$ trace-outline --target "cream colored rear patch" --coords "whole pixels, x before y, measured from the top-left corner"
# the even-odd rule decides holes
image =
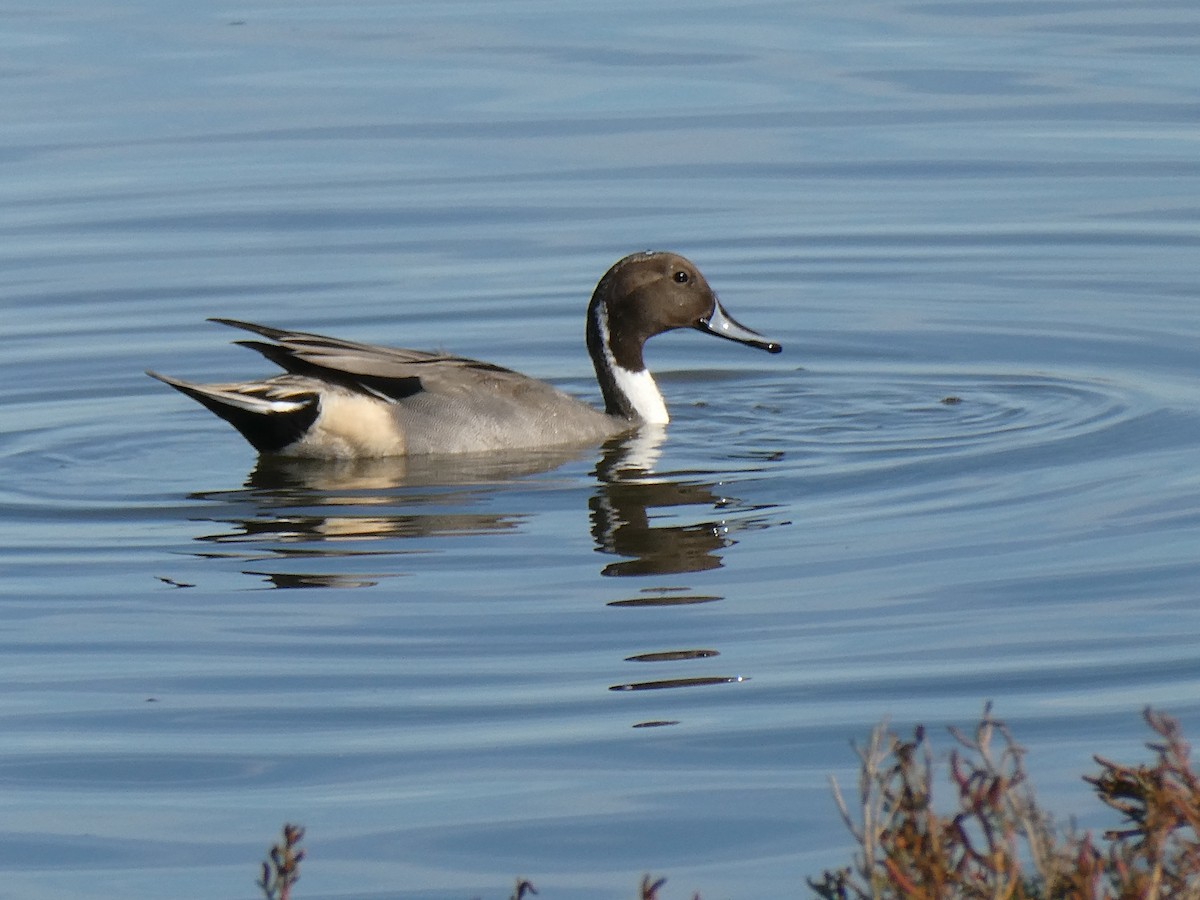
[[[302,440],[288,448],[289,455],[326,458],[379,457],[405,455],[407,449],[404,434],[392,416],[393,406],[380,399],[342,391],[328,391],[322,393],[320,400],[321,408],[319,416]]]

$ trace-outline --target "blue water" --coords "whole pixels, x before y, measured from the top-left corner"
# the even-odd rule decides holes
[[[309,828],[299,898],[505,896],[519,874],[550,898],[631,897],[643,872],[669,876],[665,896],[803,896],[803,878],[850,859],[826,779],[853,780],[851,742],[885,716],[899,727],[970,723],[988,698],[1026,746],[1041,798],[1088,828],[1110,825],[1079,780],[1095,753],[1141,759],[1140,708],[1152,703],[1200,734],[1200,401],[1200,155],[1195,79],[1200,9],[1190,2],[520,3],[61,3],[0,12],[0,326],[0,571],[0,896],[32,898],[254,897],[258,860],[285,820]],[[613,259],[647,246],[681,251],[698,263],[735,317],[785,344],[777,358],[686,332],[655,339],[647,353],[674,416],[667,434],[564,455],[315,467],[264,466],[223,422],[141,374],[148,367],[200,381],[264,375],[270,368],[204,317],[226,316],[492,360],[596,398],[581,331],[589,290]]]

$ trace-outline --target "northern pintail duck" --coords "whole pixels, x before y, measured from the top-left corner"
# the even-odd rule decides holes
[[[211,320],[252,332],[269,340],[237,341],[282,367],[287,373],[259,381],[198,385],[151,372],[146,373],[190,396],[233,425],[260,453],[319,458],[357,458],[534,448],[593,443],[644,424],[666,424],[669,418],[664,400],[643,360],[644,341],[667,330],[689,327],[777,354],[781,346],[742,326],[726,313],[704,278],[691,261],[671,252],[645,252],[627,256],[612,266],[595,287],[587,313],[586,340],[606,406],[603,412],[541,381],[495,365],[442,353],[388,348],[221,318]]]

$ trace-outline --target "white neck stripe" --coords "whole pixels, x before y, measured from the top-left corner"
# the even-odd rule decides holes
[[[637,417],[648,424],[665,425],[670,422],[664,399],[649,371],[645,368],[635,372],[620,366],[616,361],[610,345],[610,335],[606,308],[602,302],[596,309],[597,323],[599,327],[605,368],[615,387],[628,401]]]

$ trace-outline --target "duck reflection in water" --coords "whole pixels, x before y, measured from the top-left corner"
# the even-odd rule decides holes
[[[505,489],[578,459],[589,451],[575,450],[331,461],[261,457],[242,490],[193,494],[209,504],[207,519],[230,526],[197,539],[224,548],[219,554],[250,560],[335,559],[341,557],[386,557],[408,552],[388,541],[511,532],[536,512],[490,512]],[[729,531],[754,523],[720,517],[665,523],[664,510],[689,508],[725,511],[738,508],[738,502],[714,493],[715,479],[654,474],[665,433],[663,428],[646,427],[636,434],[608,442],[593,472],[595,483],[589,502],[592,535],[598,552],[623,558],[604,566],[602,573],[611,576],[698,573],[721,566],[721,552],[732,543]],[[384,576],[350,577],[327,571],[303,576],[255,571],[281,587],[367,585]]]
[[[199,541],[221,547],[203,555],[232,557],[252,562],[288,561],[288,571],[244,570],[275,588],[371,587],[383,579],[406,574],[390,563],[383,572],[340,571],[351,561],[387,560],[411,552],[396,541],[511,532],[518,528],[526,514],[485,512],[487,498],[504,484],[560,466],[579,452],[559,450],[508,454],[464,454],[453,457],[430,457],[319,460],[261,456],[241,490],[192,494],[210,505],[207,519],[228,526],[221,531],[198,536]],[[319,561],[322,571],[294,572],[296,565],[310,565]]]
[[[593,537],[600,552],[626,558],[603,567],[602,573],[611,576],[632,576],[697,572],[721,567],[719,551],[729,544],[724,521],[711,520],[681,524],[652,524],[652,511],[683,507],[719,508],[724,502],[713,493],[714,482],[680,480],[655,474],[653,466],[659,456],[664,435],[661,428],[647,428],[632,438],[609,444],[593,473],[597,479],[597,487],[589,502]]]
[[[204,553],[260,563],[244,570],[275,588],[367,587],[404,573],[380,562],[406,553],[407,539],[438,539],[516,531],[535,512],[489,512],[511,487],[538,486],[536,478],[582,457],[588,451],[562,450],[469,456],[323,461],[262,457],[242,490],[193,495],[211,505],[208,518],[230,527],[198,539],[221,548]],[[717,478],[691,472],[685,476],[655,471],[666,435],[663,428],[645,427],[636,434],[609,441],[591,473],[595,481],[588,502],[594,549],[614,560],[600,570],[606,576],[674,576],[719,568],[736,531],[770,525],[760,512],[716,491]],[[739,683],[744,676],[707,671],[720,652],[711,648],[639,648],[624,663],[670,669],[661,676],[609,684],[609,690],[638,692]],[[688,584],[659,584],[607,602],[614,608],[682,606],[722,601],[721,595],[693,590]],[[636,722],[634,727],[666,726],[678,720],[664,718]],[[267,571],[272,565],[286,560],[288,571]],[[294,571],[317,563],[320,571]],[[356,571],[343,571],[349,559]],[[649,636],[639,627],[639,642]],[[361,564],[377,571],[358,571]]]

